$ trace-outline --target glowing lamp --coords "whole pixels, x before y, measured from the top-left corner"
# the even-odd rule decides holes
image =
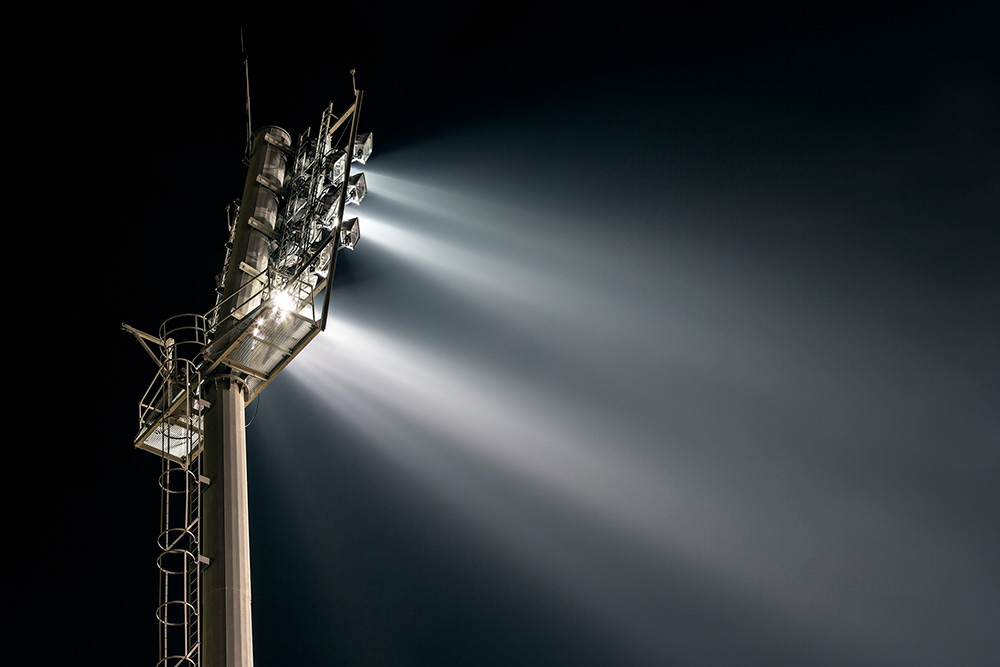
[[[343,248],[353,250],[357,243],[360,237],[360,232],[358,218],[351,218],[342,223],[340,231],[340,246]]]
[[[346,203],[353,204],[359,204],[364,198],[367,193],[367,186],[363,172],[349,177],[347,190],[348,192]]]
[[[359,162],[364,165],[372,152],[372,132],[362,134],[358,134],[353,145],[352,158],[353,162]]]
[[[334,150],[327,162],[327,172],[326,176],[329,183],[338,184],[342,181],[343,175],[346,169],[347,160],[347,156],[345,152],[341,150]]]

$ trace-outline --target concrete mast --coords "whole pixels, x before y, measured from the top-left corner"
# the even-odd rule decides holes
[[[210,561],[203,574],[203,667],[253,667],[245,414],[247,392],[245,382],[227,366],[221,365],[202,382],[202,394],[209,406],[205,413],[203,473],[210,481],[203,495],[202,554]],[[221,337],[260,303],[265,282],[271,245],[275,237],[280,191],[284,183],[290,136],[281,128],[265,127],[254,133],[246,182],[223,282],[222,303],[215,338]]]

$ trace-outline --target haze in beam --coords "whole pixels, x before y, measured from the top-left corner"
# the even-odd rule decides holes
[[[943,648],[959,654],[986,636],[988,620],[966,614],[960,629],[948,617],[959,604],[987,609],[996,586],[987,544],[967,544],[968,520],[941,510],[928,515],[926,494],[939,498],[946,492],[933,484],[914,489],[896,468],[902,446],[924,461],[936,461],[938,386],[971,360],[928,361],[926,353],[943,333],[902,331],[894,323],[872,330],[872,314],[923,308],[905,293],[907,281],[882,280],[879,293],[848,293],[831,275],[804,269],[799,257],[732,254],[690,233],[701,221],[672,218],[666,198],[628,222],[633,235],[614,226],[615,208],[568,197],[513,206],[502,190],[452,179],[448,188],[417,179],[388,155],[366,171],[371,191],[360,214],[365,278],[335,294],[330,327],[287,372],[363,439],[370,452],[414,480],[424,494],[413,506],[448,512],[464,534],[489,546],[497,567],[527,573],[565,607],[566,614],[610,638],[639,663],[665,655],[695,658],[705,646],[685,636],[683,617],[736,618],[716,659],[821,650],[846,662],[876,659],[930,665]],[[271,432],[277,467],[294,465],[296,453]],[[988,436],[984,421],[958,454],[975,457]],[[913,586],[945,570],[952,576],[947,587]],[[949,400],[981,402],[973,390]]]

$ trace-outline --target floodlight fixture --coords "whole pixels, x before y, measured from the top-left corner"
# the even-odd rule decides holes
[[[360,238],[360,229],[357,217],[346,220],[342,223],[340,233],[340,244],[342,248],[353,250]]]
[[[356,139],[353,147],[352,158],[353,161],[365,164],[372,152],[372,132],[359,134]]]
[[[348,178],[348,194],[346,203],[351,204],[359,204],[363,200],[367,193],[367,187],[364,173],[359,173]]]
[[[346,171],[347,155],[345,151],[337,149],[333,152],[327,162],[327,170],[326,179],[329,184],[334,186],[340,184]]]

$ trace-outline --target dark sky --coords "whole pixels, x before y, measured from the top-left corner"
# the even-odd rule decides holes
[[[1000,80],[989,16],[953,5],[946,10],[831,4],[808,10],[706,8],[672,13],[655,25],[620,9],[553,24],[498,3],[436,15],[384,16],[381,9],[351,7],[345,15],[246,25],[253,125],[278,124],[295,136],[318,119],[327,102],[347,108],[352,66],[365,93],[361,129],[375,132],[359,246],[338,263],[331,324],[247,412],[256,665],[988,665],[1000,652],[1000,408],[1000,151]],[[102,391],[86,391],[88,450],[70,453],[51,514],[74,517],[43,535],[41,566],[62,573],[67,550],[77,572],[53,581],[38,611],[74,617],[62,647],[82,664],[154,665],[158,459],[132,449],[137,402],[156,369],[119,323],[154,332],[172,314],[208,311],[225,249],[225,205],[241,194],[245,124],[239,26],[165,18],[87,34],[74,52],[71,92],[79,104],[96,204],[81,219],[99,306],[87,313],[85,338]]]

